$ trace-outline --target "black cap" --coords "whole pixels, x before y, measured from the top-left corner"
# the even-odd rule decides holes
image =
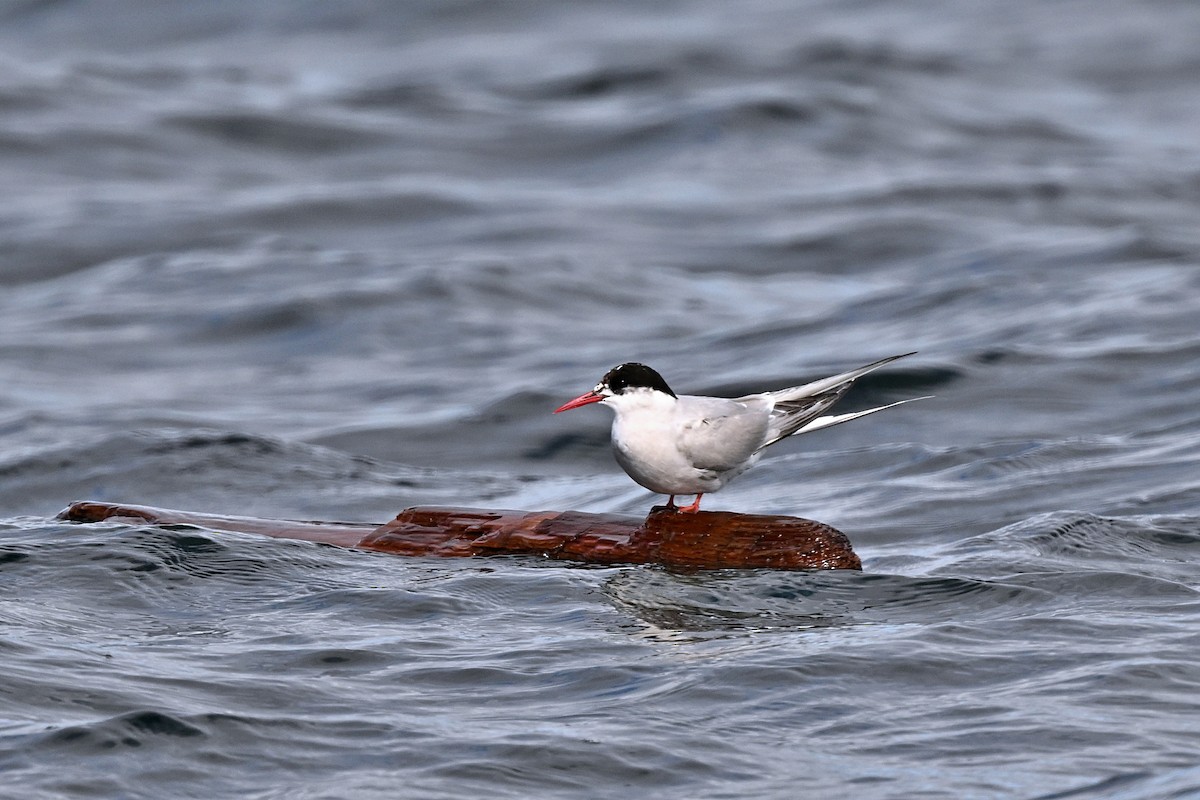
[[[631,362],[619,365],[610,370],[602,379],[601,384],[608,387],[615,395],[620,395],[629,389],[644,388],[656,390],[676,398],[674,393],[659,373],[646,365]]]

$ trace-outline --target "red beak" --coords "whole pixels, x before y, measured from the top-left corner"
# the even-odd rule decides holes
[[[557,409],[552,413],[558,413],[593,403],[600,402],[606,398],[594,391],[590,391],[568,402]]]

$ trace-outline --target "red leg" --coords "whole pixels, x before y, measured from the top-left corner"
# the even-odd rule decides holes
[[[698,512],[703,493],[696,495],[695,501],[691,504],[687,506],[678,508],[678,511],[682,513],[694,513]]]
[[[672,508],[670,509],[676,508],[674,500],[675,495],[670,495],[667,504],[666,503],[667,508]]]

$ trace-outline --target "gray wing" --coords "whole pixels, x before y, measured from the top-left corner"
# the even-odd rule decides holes
[[[689,420],[680,427],[678,447],[680,451],[696,469],[726,471],[740,466],[761,447],[768,432],[769,418],[767,403],[759,396],[736,401],[719,398],[684,396],[679,398],[685,418]]]

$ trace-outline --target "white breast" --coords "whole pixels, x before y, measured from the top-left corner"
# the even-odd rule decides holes
[[[729,400],[684,396],[677,399],[655,391],[631,391],[604,401],[615,411],[612,436],[615,457],[624,470],[639,484],[659,494],[689,494],[706,493],[718,490],[755,460],[754,454],[765,435],[766,413],[759,414]],[[706,417],[713,417],[714,424],[700,423]]]

